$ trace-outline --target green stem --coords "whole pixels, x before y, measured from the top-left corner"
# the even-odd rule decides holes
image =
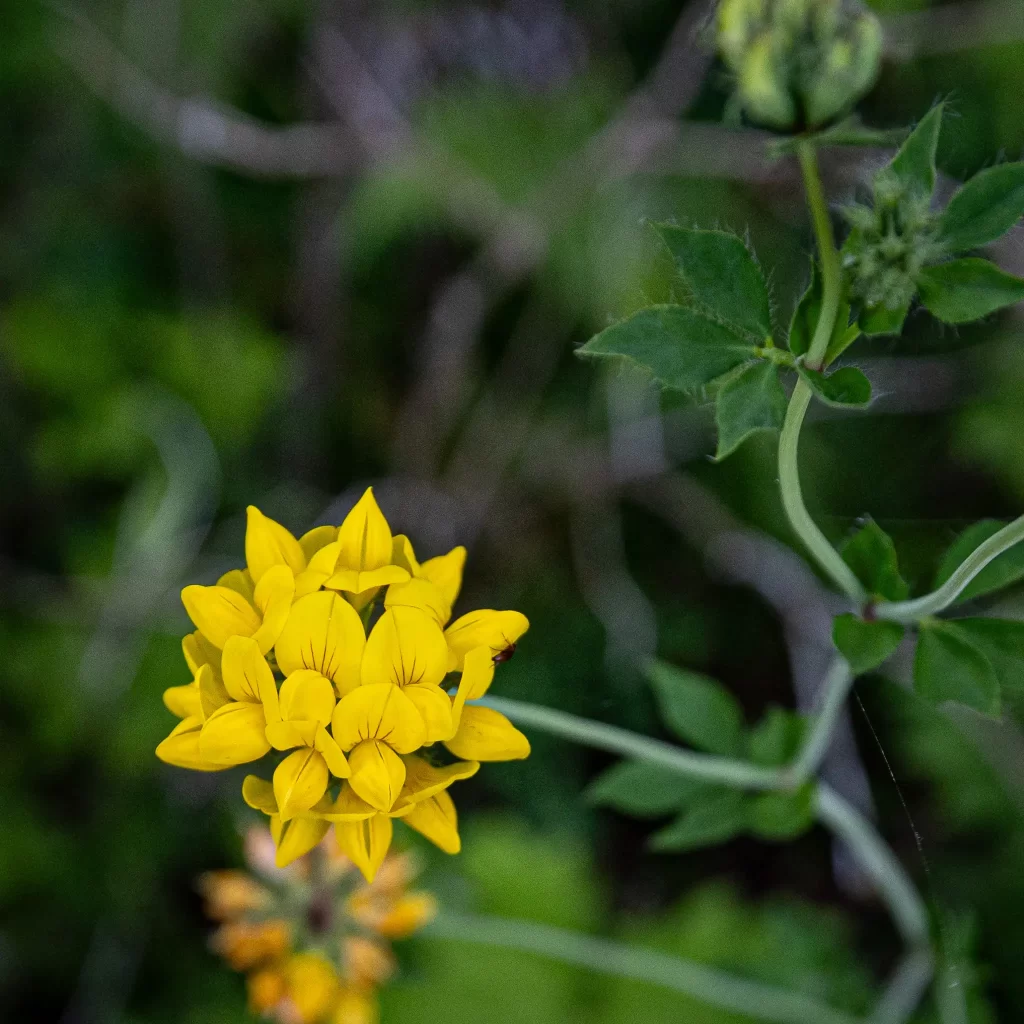
[[[956,570],[944,584],[929,594],[913,600],[878,604],[872,609],[875,618],[909,624],[939,613],[949,607],[983,569],[1007,550],[1024,540],[1024,515],[1010,523],[976,548]]]
[[[819,783],[816,794],[816,809],[819,820],[844,841],[878,887],[880,895],[884,898],[907,945],[913,951],[926,951],[929,947],[929,929],[926,909],[913,884],[891,850],[866,818],[825,783]]]
[[[850,667],[844,658],[836,656],[823,683],[819,707],[815,715],[813,726],[789,771],[792,786],[797,787],[812,776],[820,765],[828,749],[836,723],[843,709],[854,680]]]
[[[710,967],[651,950],[527,921],[459,914],[446,911],[425,930],[426,934],[458,941],[471,942],[528,953],[615,977],[650,983],[741,1015],[779,1024],[859,1024],[854,1017],[825,1005],[801,993],[789,992],[725,973]]]
[[[919,1005],[934,974],[932,954],[926,950],[916,950],[907,954],[897,967],[867,1024],[902,1024],[909,1019]]]
[[[815,523],[804,504],[798,466],[798,455],[800,431],[812,397],[810,386],[801,377],[796,384],[788,406],[779,442],[779,480],[782,502],[792,528],[821,567],[855,604],[863,604],[868,596],[859,581]],[[807,366],[821,368],[832,335],[841,299],[841,270],[833,231],[813,145],[803,142],[797,149],[818,245],[822,276],[822,303],[820,315],[806,358]]]
[[[640,735],[624,729],[539,706],[503,698],[487,697],[475,703],[493,708],[521,725],[530,726],[581,744],[661,766],[687,776],[753,790],[771,790],[785,787],[784,773],[778,769],[760,767],[746,762],[685,750],[668,743]]]

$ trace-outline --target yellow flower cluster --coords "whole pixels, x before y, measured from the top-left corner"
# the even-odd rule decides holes
[[[208,916],[220,923],[211,944],[233,969],[246,972],[250,1009],[283,1024],[376,1024],[378,1019],[376,991],[396,971],[389,941],[407,937],[433,917],[436,905],[430,893],[407,891],[414,873],[408,856],[388,855],[372,883],[363,883],[352,863],[329,837],[311,853],[284,869],[276,868],[273,839],[265,830],[253,828],[246,837],[246,857],[261,879],[243,871],[220,871],[204,874],[199,881]]]
[[[524,758],[531,752],[527,739],[499,712],[469,703],[485,695],[497,664],[509,657],[529,623],[518,611],[477,610],[449,622],[462,582],[465,548],[419,563],[407,537],[393,535],[369,488],[339,527],[319,527],[299,538],[250,506],[245,541],[247,569],[228,572],[213,586],[188,586],[182,592],[183,603],[197,629],[182,640],[193,682],[164,691],[165,705],[182,720],[157,749],[157,756],[173,765],[210,772],[256,761],[275,751],[285,753],[269,781],[250,774],[243,783],[243,798],[268,816],[282,867],[318,845],[333,823],[339,845],[370,880],[390,848],[393,818],[401,818],[449,854],[460,850],[456,811],[447,789],[454,782],[476,774],[480,762]],[[440,743],[458,760],[442,764]]]

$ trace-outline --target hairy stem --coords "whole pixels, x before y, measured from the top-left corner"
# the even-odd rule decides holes
[[[516,950],[577,966],[611,976],[653,984],[738,1014],[780,1024],[857,1024],[856,1018],[827,1006],[809,996],[776,988],[725,973],[708,966],[639,947],[532,922],[454,913],[445,911],[429,926],[428,933],[434,936]]]
[[[983,569],[1003,553],[1024,540],[1024,515],[1012,522],[981,544],[969,555],[944,584],[929,594],[913,600],[878,604],[872,609],[876,618],[909,624],[939,613],[949,607]]]

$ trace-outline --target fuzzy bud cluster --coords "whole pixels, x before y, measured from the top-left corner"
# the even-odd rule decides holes
[[[856,0],[722,0],[718,9],[717,44],[723,60],[736,77],[739,101],[748,118],[778,129],[810,128],[824,125],[843,114],[871,88],[878,75],[882,49],[882,30],[876,17]]]

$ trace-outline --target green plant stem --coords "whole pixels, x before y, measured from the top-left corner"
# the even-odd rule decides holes
[[[790,785],[795,788],[811,777],[820,765],[828,749],[836,723],[843,709],[854,680],[852,671],[844,658],[837,656],[830,667],[822,686],[822,691],[812,727],[788,773]]]
[[[506,715],[518,724],[535,728],[587,746],[665,767],[686,776],[754,790],[773,790],[785,787],[784,772],[778,769],[760,767],[746,762],[685,750],[668,743],[613,726],[544,707],[503,698],[488,697],[474,703],[490,707]]]
[[[868,596],[856,576],[814,522],[804,503],[798,468],[799,436],[812,396],[811,387],[799,377],[789,402],[779,442],[779,484],[783,505],[792,528],[821,567],[855,604],[862,605]],[[821,368],[833,331],[841,299],[841,270],[833,232],[813,145],[802,142],[797,150],[804,179],[818,247],[822,276],[822,303],[820,315],[805,361],[809,367]]]
[[[868,1024],[901,1024],[908,1020],[921,1001],[934,973],[932,954],[926,950],[916,950],[907,954],[897,967],[869,1019]]]
[[[731,975],[708,966],[647,949],[527,921],[452,913],[445,910],[425,931],[432,936],[520,951],[612,976],[656,985],[738,1014],[780,1024],[857,1024],[856,1018],[827,1006],[809,996],[772,987]]]
[[[939,613],[949,607],[983,569],[1003,553],[1024,540],[1024,515],[1006,526],[980,545],[969,555],[944,584],[929,594],[913,600],[878,604],[872,610],[875,618],[910,624]]]
[[[929,947],[929,929],[926,909],[916,889],[891,850],[866,818],[825,783],[819,783],[816,793],[816,810],[819,820],[844,841],[875,883],[880,894],[884,898],[910,951],[926,951]]]

